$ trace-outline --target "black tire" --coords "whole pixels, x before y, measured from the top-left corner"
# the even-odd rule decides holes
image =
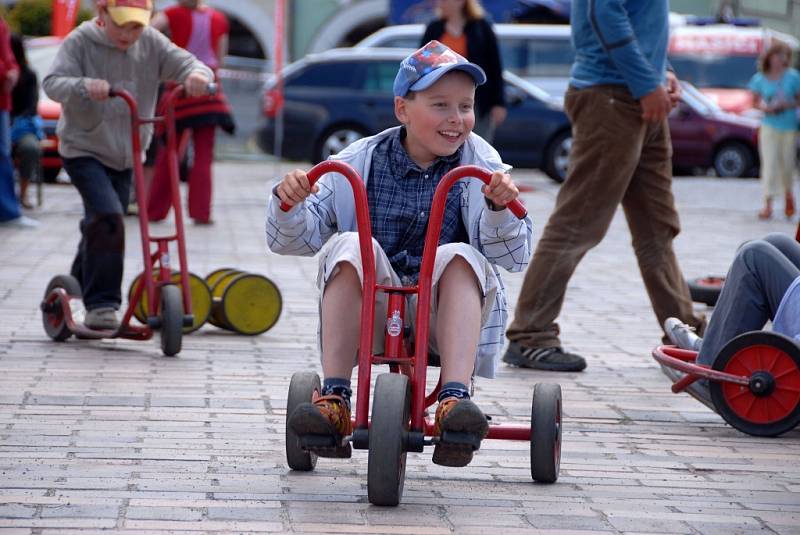
[[[753,150],[742,142],[734,141],[729,141],[721,144],[716,150],[713,157],[713,167],[718,177],[725,178],[736,178],[745,177],[749,175],[755,161]]]
[[[544,171],[551,179],[558,183],[563,183],[566,178],[567,168],[572,141],[572,136],[571,131],[567,130],[557,134],[549,144],[545,152]]]
[[[330,156],[337,153],[359,139],[368,135],[363,128],[355,125],[335,125],[325,130],[319,137],[314,145],[314,151],[312,157],[315,164],[325,160]]]
[[[372,414],[369,432],[368,475],[368,499],[371,504],[383,506],[397,506],[401,500],[404,486],[406,462],[406,444],[410,421],[410,384],[407,376],[401,374],[385,373],[378,376],[374,391]]]
[[[288,422],[289,418],[299,404],[311,401],[313,393],[321,389],[320,379],[317,373],[311,372],[297,372],[292,375],[288,393],[286,415],[285,447],[287,463],[291,470],[302,471],[312,471],[315,467],[318,458],[315,453],[304,450],[300,447],[299,438],[289,427]]]
[[[530,448],[531,476],[536,481],[544,483],[552,483],[556,481],[559,475],[561,451],[562,421],[562,398],[560,384],[540,383],[535,385],[532,403]]]
[[[725,278],[724,276],[709,276],[700,278],[692,279],[687,282],[692,300],[695,302],[703,303],[709,306],[715,306],[721,293]]]
[[[774,332],[754,331],[739,335],[724,346],[714,360],[712,369],[736,375],[744,375],[750,377],[750,386],[744,386],[712,380],[709,384],[712,401],[717,411],[731,426],[749,435],[767,437],[777,436],[793,429],[800,423],[800,394],[795,386],[800,382],[800,349],[794,340]],[[772,383],[772,388],[766,388],[759,392],[759,388]]]
[[[58,342],[62,342],[68,339],[73,334],[68,327],[63,314],[61,297],[51,305],[47,306],[47,310],[42,310],[42,316],[43,326],[46,333],[51,339]],[[57,275],[50,280],[46,289],[44,296],[44,302],[46,303],[51,292],[57,288],[62,288],[70,296],[76,298],[82,298],[82,292],[80,284],[75,277],[68,275]]]
[[[183,328],[183,305],[181,288],[173,284],[169,284],[162,287],[160,291],[161,299],[161,306],[160,310],[161,320],[161,328],[160,333],[162,353],[166,356],[173,356],[180,352],[182,344]]]

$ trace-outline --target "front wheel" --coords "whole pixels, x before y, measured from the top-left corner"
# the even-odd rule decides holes
[[[180,352],[182,344],[183,326],[183,305],[181,289],[177,286],[170,284],[162,287],[160,291],[161,297],[161,330],[160,335],[162,352],[167,356],[173,356]]]
[[[544,165],[544,169],[547,175],[557,183],[563,183],[566,178],[572,143],[572,136],[570,131],[564,131],[554,137],[546,151]]]
[[[737,178],[747,176],[753,165],[754,158],[750,148],[740,142],[727,142],[720,146],[714,154],[713,166],[717,175],[722,178]]]
[[[782,434],[796,427],[800,422],[800,349],[792,339],[773,332],[755,331],[739,335],[724,346],[714,360],[713,369],[734,375],[749,377],[749,385],[742,385],[721,381],[709,382],[711,397],[718,413],[733,427],[749,435],[770,437]]]
[[[368,475],[368,494],[369,502],[375,505],[390,506],[398,505],[402,496],[404,484],[407,452],[406,444],[410,421],[410,384],[407,376],[393,373],[385,373],[378,376],[374,391],[372,414],[369,432]]]
[[[545,483],[554,483],[558,477],[560,466],[562,426],[562,398],[560,385],[548,383],[535,384],[532,403],[530,449],[531,475],[534,480]]]
[[[63,289],[71,298],[82,298],[82,292],[80,284],[75,277],[68,275],[57,275],[49,282],[44,295],[44,299],[42,303],[42,318],[44,330],[49,337],[55,341],[61,342],[66,340],[73,334],[67,325],[62,306],[69,306],[69,303],[62,303],[62,297],[55,297],[51,298],[50,294],[54,289],[59,288]]]
[[[312,452],[302,449],[298,435],[293,432],[288,425],[289,419],[298,405],[312,401],[314,392],[319,392],[321,388],[319,374],[312,372],[297,372],[292,375],[290,383],[287,400],[285,440],[285,451],[288,465],[290,469],[300,471],[312,471],[317,463],[317,455]]]

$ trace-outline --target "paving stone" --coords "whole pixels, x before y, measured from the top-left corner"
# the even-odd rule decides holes
[[[408,454],[404,498],[399,508],[371,507],[367,497],[368,453],[357,449],[349,461],[320,459],[314,472],[300,473],[287,469],[284,447],[287,387],[294,371],[319,371],[317,348],[316,259],[268,254],[264,242],[263,219],[269,180],[295,166],[224,162],[215,164],[215,226],[186,226],[190,269],[201,275],[226,266],[270,276],[283,293],[283,312],[275,328],[259,336],[243,337],[206,325],[185,339],[178,358],[163,358],[157,340],[145,342],[122,340],[50,342],[42,331],[38,304],[48,279],[71,265],[81,201],[72,188],[46,184],[45,206],[36,214],[44,225],[32,231],[0,229],[4,253],[0,276],[0,502],[0,532],[87,535],[111,530],[134,534],[282,532],[434,534],[735,534],[800,534],[800,428],[774,440],[744,436],[686,394],[674,395],[650,354],[661,336],[636,264],[624,215],[618,211],[604,240],[583,259],[570,282],[559,322],[565,347],[585,355],[590,366],[582,373],[558,374],[500,366],[496,380],[477,379],[475,400],[496,422],[528,426],[533,384],[553,381],[562,385],[564,410],[561,479],[552,485],[531,482],[529,441],[485,441],[470,467],[453,470],[431,464],[430,451]],[[740,241],[775,231],[794,233],[796,221],[756,221],[761,194],[758,181],[680,178],[673,182],[683,229],[673,244],[687,278],[725,272]],[[534,188],[522,197],[534,219],[534,241],[538,240],[559,188],[538,172],[514,171],[515,179]],[[141,270],[137,219],[127,218],[128,247],[123,291]],[[524,274],[504,274],[512,315]],[[154,232],[170,232],[170,223],[152,225]],[[429,372],[428,389],[435,385],[438,374]]]

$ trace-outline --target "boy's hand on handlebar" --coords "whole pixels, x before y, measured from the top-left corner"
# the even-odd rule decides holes
[[[187,96],[194,97],[205,95],[207,93],[207,89],[210,82],[209,78],[203,73],[195,71],[189,74],[184,81],[184,89]]]
[[[90,99],[96,101],[103,101],[110,98],[109,93],[111,88],[109,83],[105,80],[88,78],[84,80],[84,87]]]
[[[280,200],[290,206],[293,206],[301,202],[311,194],[319,192],[319,188],[316,184],[311,188],[306,172],[296,169],[286,174],[282,181],[277,185],[276,192]]]
[[[519,196],[519,191],[509,175],[501,171],[494,171],[492,175],[490,183],[483,186],[483,195],[496,206],[500,207],[504,207]]]

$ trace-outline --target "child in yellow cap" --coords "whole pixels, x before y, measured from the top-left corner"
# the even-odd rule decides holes
[[[184,83],[188,95],[197,96],[205,93],[213,75],[210,69],[188,52],[176,46],[159,32],[149,26],[152,10],[152,0],[98,0],[98,17],[82,24],[68,35],[62,44],[50,72],[43,80],[43,88],[49,97],[63,105],[57,129],[60,153],[66,170],[83,199],[85,214],[80,225],[82,236],[71,272],[81,285],[86,313],[85,325],[97,329],[114,329],[119,326],[116,311],[120,308],[124,253],[124,228],[122,216],[128,203],[133,159],[142,155],[132,154],[129,109],[120,99],[109,100],[109,88],[125,89],[137,99],[140,115],[152,116],[155,110],[159,85],[166,80]],[[142,147],[148,147],[153,129],[148,126],[140,130]]]

